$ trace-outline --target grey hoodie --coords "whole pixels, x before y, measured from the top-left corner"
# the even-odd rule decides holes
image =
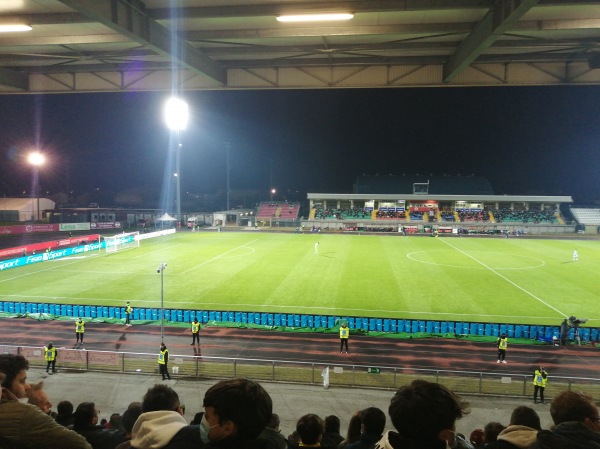
[[[504,442],[510,443],[515,447],[522,449],[529,448],[532,444],[536,442],[538,430],[526,426],[518,425],[510,425],[500,433],[497,438],[497,442],[486,445],[491,449],[500,448],[504,448],[508,446],[501,444]]]

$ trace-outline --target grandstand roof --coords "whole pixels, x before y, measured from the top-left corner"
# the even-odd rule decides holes
[[[494,202],[499,202],[503,203],[512,202],[517,202],[564,203],[573,203],[572,196],[535,196],[513,195],[451,195],[429,194],[343,194],[321,193],[307,193],[308,200],[360,200],[367,201],[376,199],[382,201],[396,201],[400,200],[413,201],[426,200],[449,201]]]
[[[475,86],[600,84],[600,2],[579,0],[342,0],[187,0],[183,2],[167,2],[163,0],[2,0],[0,21],[29,24],[33,30],[20,33],[2,33],[0,65],[0,92],[88,92],[168,90],[175,84],[182,90],[218,89],[337,88],[360,87]],[[347,12],[355,14],[352,20],[340,22],[279,23],[276,16],[304,13]]]

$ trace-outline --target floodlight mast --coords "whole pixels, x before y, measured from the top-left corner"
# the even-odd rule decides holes
[[[163,261],[158,267],[156,272],[160,274],[161,280],[161,343],[164,343],[164,271],[167,267],[167,263]]]
[[[36,151],[29,154],[28,159],[28,163],[32,166],[33,170],[32,177],[32,185],[31,194],[32,206],[31,221],[34,222],[36,216],[38,221],[40,219],[39,202],[39,167],[45,163],[45,155],[37,151]],[[34,216],[34,200],[37,196],[37,211]]]
[[[189,111],[188,104],[184,101],[176,97],[172,97],[167,100],[165,107],[164,114],[167,127],[176,134],[176,143],[175,154],[176,158],[175,163],[176,167],[176,171],[175,175],[176,179],[176,205],[178,225],[181,225],[181,190],[180,155],[182,147],[180,132],[186,128],[189,116]]]

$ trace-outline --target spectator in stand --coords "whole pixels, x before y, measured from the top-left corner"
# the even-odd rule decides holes
[[[0,438],[9,445],[13,445],[19,448],[29,447],[39,449],[91,449],[90,445],[83,437],[59,424],[48,415],[42,412],[38,407],[20,402],[19,399],[25,399],[31,386],[26,382],[29,363],[23,356],[3,353],[0,357],[0,372],[2,376],[1,384],[2,390],[0,404]]]
[[[111,441],[114,431],[105,429],[100,425],[98,423],[98,416],[100,411],[96,408],[95,403],[91,402],[83,402],[77,406],[74,415],[74,421],[73,430],[81,435],[89,442],[93,449],[112,449]]]
[[[445,449],[456,445],[456,420],[462,418],[468,411],[468,405],[443,385],[422,380],[415,380],[408,385],[401,387],[392,398],[388,413],[397,432],[387,432],[381,440],[374,445],[375,449]]]
[[[28,393],[28,403],[36,406],[42,410],[45,413],[52,416],[51,411],[52,403],[50,402],[46,393],[43,389],[43,381],[31,385],[31,388]]]
[[[386,417],[384,412],[378,408],[374,407],[370,407],[359,412],[362,424],[362,430],[360,440],[347,446],[347,449],[368,449],[374,444],[382,438],[386,422]]]
[[[362,423],[361,418],[359,412],[355,412],[351,418],[349,423],[345,439],[338,445],[338,449],[345,449],[348,445],[359,441],[361,434],[362,427]]]
[[[274,449],[285,449],[288,447],[288,443],[281,433],[280,426],[280,419],[278,414],[273,413],[269,422],[265,428],[261,433],[259,437],[260,439],[269,440],[271,444]]]
[[[235,448],[256,449],[268,446],[269,442],[257,438],[271,419],[272,411],[272,399],[260,384],[247,379],[237,378],[219,382],[207,390],[203,402],[205,412],[200,429],[200,437],[205,444],[210,443],[211,448]]]
[[[600,449],[600,418],[597,406],[592,398],[584,394],[571,391],[564,391],[556,396],[551,402],[550,413],[555,426],[552,431],[542,430],[538,432],[536,445],[532,446],[537,449]]]
[[[149,389],[144,396],[141,407],[143,412],[136,421],[131,432],[132,436],[130,443],[132,448],[141,449],[157,449],[169,447],[201,447],[199,430],[197,425],[194,433],[184,418],[178,394],[170,387],[163,384],[157,384]],[[187,444],[182,440],[189,439]]]
[[[506,427],[500,423],[496,422],[490,422],[484,426],[484,441],[486,445],[497,441],[498,436]]]
[[[525,406],[518,406],[512,412],[509,426],[499,434],[496,441],[486,445],[484,449],[526,449],[531,447],[536,441],[538,431],[540,431],[541,427],[539,415],[532,408]]]
[[[65,427],[72,427],[74,420],[74,414],[73,416],[74,407],[72,403],[68,401],[60,401],[57,406],[57,414],[55,418],[56,422]]]
[[[132,432],[134,425],[138,418],[142,413],[142,408],[141,403],[135,402],[130,404],[127,410],[123,413],[121,421],[121,425],[123,433],[124,441],[117,445],[114,449],[129,449],[131,446],[130,441],[132,436]]]
[[[330,415],[325,417],[324,424],[324,431],[322,439],[322,445],[329,447],[336,447],[345,439],[340,433],[340,429],[341,425],[339,417],[335,415]]]
[[[290,445],[290,448],[296,448],[304,446],[317,447],[322,447],[321,442],[324,431],[324,421],[318,416],[314,414],[306,414],[299,419],[296,426],[296,430],[298,434],[301,442],[296,445]]]

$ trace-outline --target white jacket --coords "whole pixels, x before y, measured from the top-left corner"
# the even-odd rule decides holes
[[[184,419],[178,412],[172,411],[154,411],[150,412],[142,413],[136,421],[132,430],[131,447],[138,449],[160,449],[167,445],[176,433],[188,423]]]

